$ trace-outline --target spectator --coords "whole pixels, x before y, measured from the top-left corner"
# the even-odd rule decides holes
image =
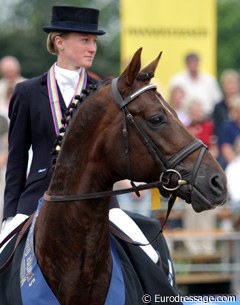
[[[185,93],[183,89],[181,87],[177,86],[175,87],[174,87],[170,90],[169,103],[173,108],[176,112],[180,121],[185,125],[188,125],[190,121],[189,117],[187,113],[186,108],[184,104]]]
[[[223,92],[224,95],[222,100],[215,105],[212,115],[212,117],[214,125],[214,133],[216,137],[217,143],[220,136],[221,125],[225,122],[229,120],[230,104],[232,100],[233,96],[234,96],[240,93],[240,80],[238,72],[232,69],[227,69],[221,74],[220,81]],[[221,166],[224,168],[226,167],[226,163],[223,157],[219,148],[218,146],[219,152],[219,156],[218,154],[217,159]]]
[[[205,112],[209,115],[212,113],[214,105],[222,98],[222,94],[219,86],[215,78],[212,76],[199,70],[199,58],[198,54],[194,53],[188,53],[185,59],[186,66],[186,70],[172,77],[170,81],[170,91],[172,87],[180,86],[184,90],[186,95],[185,100],[186,107],[192,101],[198,99],[202,101]]]
[[[11,98],[12,94],[17,83],[21,82],[22,81],[26,79],[21,75],[21,69],[20,64],[17,58],[12,56],[6,56],[1,59],[0,64],[0,71],[1,75],[0,84],[0,113],[6,117],[7,118],[8,118],[8,114],[9,102]]]
[[[214,135],[213,121],[212,120],[205,112],[202,103],[199,101],[193,101],[189,106],[188,110],[188,114],[190,119],[190,123],[187,125],[188,129],[193,135],[201,140],[204,144],[208,146],[209,150],[215,158],[217,156],[217,152],[216,141]]]
[[[229,115],[230,119],[222,124],[220,129],[219,136],[219,144],[221,152],[222,155],[227,166],[231,161],[233,161],[236,156],[236,154],[233,148],[236,140],[240,134],[240,95],[235,95],[232,99],[230,103],[230,108]]]

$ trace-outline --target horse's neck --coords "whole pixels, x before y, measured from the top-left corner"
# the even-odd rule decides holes
[[[38,217],[35,230],[35,249],[37,258],[41,269],[51,288],[62,304],[81,305],[103,304],[105,299],[109,283],[111,271],[111,263],[109,237],[109,224],[108,220],[109,204],[109,199],[99,199],[68,203],[44,202]],[[75,154],[75,148],[71,146],[72,150],[71,155],[65,157],[65,152],[63,152],[59,161],[60,166],[57,166],[48,191],[49,194],[60,195],[75,195],[81,193],[89,193],[102,190],[94,170],[91,175],[91,169],[86,170],[86,164],[85,160],[81,160],[81,156]]]

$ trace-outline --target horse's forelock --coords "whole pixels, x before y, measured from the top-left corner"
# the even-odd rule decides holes
[[[145,72],[141,71],[137,76],[136,79],[138,81],[150,81],[154,76],[154,72]]]

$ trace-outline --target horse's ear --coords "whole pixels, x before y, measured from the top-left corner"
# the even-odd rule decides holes
[[[150,78],[154,76],[154,73],[157,67],[162,54],[162,52],[160,52],[157,58],[154,60],[148,65],[140,71],[140,74],[144,75],[148,75],[150,76],[149,81],[150,79]]]
[[[141,56],[142,48],[139,48],[135,53],[131,61],[127,67],[124,71],[119,77],[119,85],[124,79],[125,84],[123,85],[128,84],[126,85],[131,86],[139,72],[141,65]]]

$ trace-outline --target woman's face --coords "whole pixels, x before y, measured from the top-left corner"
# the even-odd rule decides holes
[[[97,39],[97,35],[78,33],[68,33],[67,35],[63,35],[55,37],[55,42],[59,52],[58,57],[58,65],[63,68],[68,69],[77,69],[83,67],[87,69],[91,66],[95,56],[97,49],[97,45],[96,43]]]

